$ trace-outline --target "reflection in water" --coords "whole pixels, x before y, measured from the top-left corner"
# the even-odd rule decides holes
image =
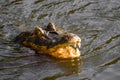
[[[3,62],[1,60],[1,64],[3,63],[4,65],[1,65],[0,69],[0,71],[4,72],[5,71],[7,72],[5,73],[4,74],[4,75],[13,74],[13,76],[20,75],[24,76],[24,72],[25,74],[26,72],[30,75],[31,74],[31,69],[34,73],[34,69],[37,68],[37,72],[35,69],[36,73],[35,74],[37,75],[35,79],[38,78],[43,79],[41,80],[56,79],[63,76],[69,76],[75,74],[79,74],[81,71],[81,67],[82,63],[81,59],[67,60],[60,60],[52,59],[50,56],[50,58],[47,56],[39,56],[39,58],[37,54],[36,56],[34,55],[30,56],[31,55],[26,56],[8,57],[10,58],[14,58],[12,59],[16,58],[16,60],[11,60],[9,64],[9,61],[5,61],[7,62],[3,61]],[[29,77],[24,78],[26,79],[30,79],[31,78]],[[40,77],[41,74],[45,75],[42,77]],[[26,70],[27,68],[30,72],[27,72]],[[21,60],[22,58],[22,62],[18,60]],[[2,57],[6,57],[8,56],[4,56]],[[1,74],[2,76],[3,74],[3,73]],[[20,76],[19,78],[21,78]],[[14,63],[11,63],[12,62]],[[22,63],[23,62],[25,63]],[[52,72],[54,73],[51,73]],[[32,80],[33,78],[31,79]]]
[[[61,60],[57,62],[57,66],[63,71],[61,72],[63,73],[54,75],[52,76],[46,77],[42,80],[47,80],[51,79],[54,80],[63,76],[69,76],[75,74],[79,74],[81,71],[81,67],[82,63],[81,59],[76,59],[72,60]]]
[[[104,80],[118,80],[120,79],[119,75],[120,71],[119,69],[120,65],[119,63],[120,59],[120,10],[120,1],[118,0],[63,0],[58,0],[60,1],[54,0],[4,0],[0,0],[0,10],[1,8],[0,15],[0,80],[49,80]],[[14,43],[12,40],[17,35],[22,31],[26,30],[30,30],[34,28],[34,26],[38,25],[45,26],[49,21],[53,22],[59,27],[66,31],[75,33],[81,37],[82,41],[82,45],[81,50],[82,54],[81,58],[83,59],[71,61],[69,60],[57,60],[47,56],[39,56],[34,54],[34,51],[30,50],[29,49]]]

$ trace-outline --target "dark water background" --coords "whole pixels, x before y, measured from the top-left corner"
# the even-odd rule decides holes
[[[120,80],[120,0],[0,0],[0,80]],[[81,53],[82,54],[81,59],[77,60],[57,60],[47,56],[39,56],[35,55],[33,51],[27,48],[21,46],[12,42],[12,39],[22,31],[26,30],[30,30],[37,26],[37,25],[44,26],[48,24],[48,22],[53,22],[58,26],[66,31],[75,33],[80,36],[82,40],[82,44]]]

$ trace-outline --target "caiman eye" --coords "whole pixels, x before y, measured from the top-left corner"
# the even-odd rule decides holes
[[[47,27],[47,30],[50,31],[56,31],[56,29],[55,24],[50,22]]]

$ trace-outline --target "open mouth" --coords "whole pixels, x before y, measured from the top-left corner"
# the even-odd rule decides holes
[[[80,43],[78,43],[74,45],[71,45],[69,46],[76,50],[80,50]]]

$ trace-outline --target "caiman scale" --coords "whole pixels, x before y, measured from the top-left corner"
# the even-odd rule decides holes
[[[40,27],[39,26],[35,27],[35,29],[31,31],[28,31],[22,32],[17,36],[15,37],[15,41],[20,44],[33,50],[37,53],[42,54],[47,54],[57,58],[61,58],[65,59],[72,58],[79,58],[80,56],[80,52],[79,50],[81,45],[81,41],[80,37],[75,34],[66,32],[64,32],[61,30],[57,29],[55,25],[53,25],[55,24],[50,22],[46,27],[47,28],[43,29]]]

